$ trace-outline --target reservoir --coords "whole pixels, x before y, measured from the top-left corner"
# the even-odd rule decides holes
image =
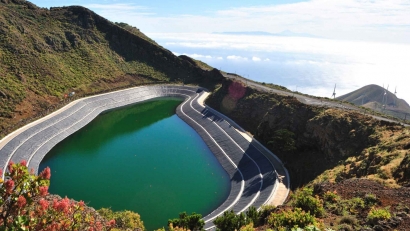
[[[97,209],[104,207],[110,207],[113,211],[130,210],[139,213],[147,230],[151,230],[166,226],[168,219],[177,218],[180,212],[196,212],[204,216],[216,209],[228,196],[230,189],[230,178],[198,134],[175,114],[175,110],[182,100],[175,98],[162,98],[114,110],[101,114],[87,125],[58,144],[48,153],[40,164],[39,171],[49,166],[52,173],[51,178],[50,193],[68,197],[77,200],[82,200],[88,205]]]

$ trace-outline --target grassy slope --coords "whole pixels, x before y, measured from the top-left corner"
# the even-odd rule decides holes
[[[372,178],[390,186],[409,185],[410,177],[405,167],[409,165],[410,147],[410,130],[394,123],[390,123],[377,120],[359,113],[306,105],[301,103],[292,97],[259,92],[247,87],[245,94],[239,100],[233,97],[235,89],[231,87],[233,81],[225,81],[222,87],[216,90],[207,101],[209,105],[222,112],[237,122],[248,131],[253,134],[286,163],[291,175],[293,187],[297,188],[312,181],[329,181],[333,182],[349,178]],[[282,144],[287,140],[276,140],[276,131],[284,129],[291,132],[294,150],[286,149]]]
[[[1,135],[11,131],[10,126],[41,112],[60,102],[65,94],[75,90],[77,94],[86,94],[142,84],[160,82],[176,82],[195,83],[212,88],[214,84],[222,78],[218,71],[212,70],[204,70],[192,63],[177,57],[167,50],[159,46],[137,29],[125,24],[114,24],[83,7],[68,7],[45,9],[39,8],[29,2],[16,0],[6,4],[4,0],[0,4],[0,127]]]
[[[410,186],[410,130],[394,123],[379,121],[359,113],[328,108],[305,105],[292,97],[259,92],[251,88],[235,86],[232,81],[226,80],[221,87],[215,90],[206,103],[212,107],[221,111],[234,120],[252,134],[283,161],[289,172],[293,191],[290,199],[285,205],[272,211],[279,214],[289,210],[293,210],[300,205],[295,205],[295,195],[300,195],[302,187],[311,187],[315,189],[313,195],[319,206],[324,207],[324,213],[316,218],[323,223],[321,227],[330,227],[334,230],[359,230],[366,227],[375,227],[381,223],[372,223],[367,220],[368,213],[374,208],[387,208],[392,214],[392,219],[382,220],[383,225],[399,230],[407,230],[410,220],[410,210],[408,206],[408,196],[410,192],[406,187]],[[371,205],[365,203],[367,195],[375,195],[378,201]],[[275,132],[285,130],[294,135],[286,137],[283,132],[278,138]],[[331,200],[325,195],[330,192],[336,192],[337,199]],[[271,226],[266,222],[256,230],[265,230]],[[403,218],[396,218],[400,212]],[[309,199],[305,199],[305,203],[309,203]],[[398,219],[401,223],[397,224]]]

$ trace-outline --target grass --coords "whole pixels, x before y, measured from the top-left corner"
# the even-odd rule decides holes
[[[3,24],[0,30],[0,137],[9,131],[8,127],[38,113],[42,113],[36,105],[41,101],[51,104],[59,103],[68,92],[75,91],[79,93],[87,94],[102,92],[120,87],[133,86],[141,84],[172,82],[199,83],[205,87],[212,89],[222,76],[210,71],[204,71],[201,67],[206,65],[202,63],[190,63],[177,57],[167,50],[161,47],[136,28],[124,23],[112,23],[105,19],[82,7],[62,7],[47,9],[39,8],[26,1],[17,2],[6,4],[0,2],[0,20]],[[27,109],[33,107],[33,111]]]

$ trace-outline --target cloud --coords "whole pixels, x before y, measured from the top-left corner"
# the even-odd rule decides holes
[[[195,59],[205,58],[208,59],[214,58],[212,56],[208,55],[193,54],[186,54],[186,55],[191,57]]]
[[[307,33],[334,39],[367,40],[372,41],[409,42],[410,32],[410,0],[402,0],[311,0],[303,2],[288,4],[264,5],[252,7],[243,7],[204,12],[200,14],[169,15],[155,14],[154,10],[131,4],[91,4],[87,6],[113,21],[124,21],[139,28],[144,32],[173,32],[182,33],[186,32],[197,33],[204,33],[230,31],[263,31],[276,33],[288,30],[299,33]]]
[[[404,80],[410,76],[410,68],[408,64],[410,57],[410,44],[395,44],[334,40],[314,38],[281,37],[265,36],[245,36],[210,34],[155,34],[155,38],[170,40],[174,43],[172,49],[192,51],[188,53],[202,52],[210,54],[214,57],[226,57],[224,62],[214,62],[206,60],[211,66],[215,65],[242,73],[248,73],[262,79],[254,79],[263,82],[271,82],[286,86],[292,84],[300,84],[299,91],[315,95],[330,96],[335,83],[337,83],[337,94],[342,95],[369,84],[390,85],[394,91],[394,86],[398,86],[398,97],[403,98],[410,102],[410,91],[400,90]],[[246,61],[252,61],[260,59],[259,63]],[[189,48],[183,45],[189,43]]]
[[[129,11],[132,10],[147,10],[148,8],[142,6],[138,6],[133,4],[125,4],[120,3],[116,4],[88,4],[84,5],[85,7],[96,10],[107,10],[116,11],[121,10],[121,11],[125,10]]]
[[[262,61],[261,60],[261,58],[257,57],[253,56],[255,57],[252,57],[252,60],[256,62]]]
[[[177,56],[184,55],[188,56],[195,59],[223,59],[222,57],[214,57],[210,55],[205,55],[194,53],[193,54],[183,53],[182,54],[177,52],[172,52],[173,54]]]
[[[226,57],[228,58],[226,59],[230,60],[243,61],[247,61],[248,59],[248,58],[240,56],[232,55]]]

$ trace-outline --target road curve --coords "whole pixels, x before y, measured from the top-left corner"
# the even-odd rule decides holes
[[[177,115],[197,131],[229,175],[231,180],[231,189],[228,198],[217,208],[212,212],[204,217],[206,230],[214,229],[213,220],[227,210],[232,210],[237,213],[247,210],[250,206],[259,207],[272,201],[274,196],[277,204],[284,203],[289,191],[289,177],[286,170],[280,160],[254,139],[250,142],[241,135],[236,129],[242,129],[223,115],[210,108],[199,103],[198,98],[205,92],[203,88],[171,85],[159,85],[157,86],[146,86],[128,89],[86,98],[78,100],[48,117],[20,129],[0,141],[0,168],[4,170],[10,161],[17,162],[27,159],[29,168],[33,168],[37,173],[40,162],[49,151],[58,143],[90,122],[102,112],[116,108],[161,97],[178,97],[186,99],[177,107]],[[282,188],[283,193],[277,193],[278,188]]]

